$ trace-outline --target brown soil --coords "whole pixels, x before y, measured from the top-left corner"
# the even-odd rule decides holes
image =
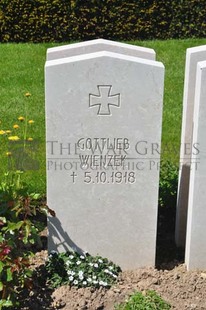
[[[52,291],[44,285],[44,279],[36,278],[33,289],[24,296],[21,309],[41,310],[46,309],[50,310],[54,309],[73,310],[99,310],[103,309],[108,310],[114,310],[115,305],[124,301],[135,291],[155,290],[162,298],[170,303],[173,309],[177,309],[181,310],[188,309],[206,309],[206,272],[202,271],[196,272],[187,272],[184,265],[175,261],[164,269],[144,268],[131,271],[123,272],[120,276],[116,285],[109,289],[104,289],[84,288],[78,289],[74,287],[63,286]],[[47,251],[38,252],[33,260],[33,267],[41,269],[40,265],[44,263],[47,256]]]
[[[37,274],[33,282],[33,288],[29,291],[24,291],[21,297],[21,310],[26,310],[30,309],[35,310],[53,309],[74,310],[114,310],[116,305],[124,301],[135,291],[155,290],[162,298],[170,303],[173,309],[177,309],[181,310],[188,309],[195,309],[197,310],[206,309],[206,271],[191,272],[187,272],[182,259],[184,253],[175,248],[173,237],[174,235],[174,214],[170,210],[164,209],[159,214],[159,222],[157,244],[157,255],[156,268],[145,268],[124,272],[120,274],[117,284],[109,289],[79,288],[63,286],[54,290],[49,289],[46,285],[42,266],[43,266],[47,257],[47,252],[45,249],[37,252],[31,263],[32,268],[36,270]]]

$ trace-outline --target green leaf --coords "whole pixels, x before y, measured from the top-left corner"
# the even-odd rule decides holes
[[[31,226],[30,228],[30,222],[28,221],[26,221],[25,230],[25,235],[23,239],[23,242],[26,244],[28,242],[28,238],[30,234],[31,228],[30,230]]]
[[[29,195],[35,200],[39,199],[41,196],[41,195],[37,193],[33,193]]]
[[[5,224],[6,222],[6,218],[4,217],[0,217],[0,221]]]
[[[20,221],[16,223],[10,222],[9,223],[6,230],[8,231],[19,230],[24,223],[24,221]]]
[[[28,243],[28,238],[25,236],[23,239],[23,243],[26,244]]]
[[[13,280],[13,277],[12,272],[10,268],[8,268],[7,271],[7,281],[9,282]]]
[[[3,289],[3,284],[4,283],[0,282],[0,291],[4,290]]]
[[[0,300],[0,309],[2,309],[2,307],[11,307],[13,304],[11,300],[2,300],[4,299]]]
[[[0,273],[1,273],[5,265],[1,260],[0,263]]]

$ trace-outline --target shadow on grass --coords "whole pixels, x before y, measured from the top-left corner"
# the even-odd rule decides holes
[[[158,225],[157,232],[156,255],[156,267],[159,269],[165,269],[170,270],[184,262],[184,249],[177,248],[175,241],[175,223],[176,213],[176,209],[173,205],[173,207],[159,207],[158,214]]]

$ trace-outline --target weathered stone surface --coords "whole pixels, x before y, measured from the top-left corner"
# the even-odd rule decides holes
[[[150,266],[155,264],[156,237],[159,177],[159,153],[150,151],[153,143],[160,147],[161,138],[164,68],[161,63],[110,52],[98,52],[46,62],[46,111],[47,133],[47,195],[49,207],[55,210],[57,218],[49,218],[49,250],[56,250],[61,251],[70,248],[80,251],[87,251],[93,255],[99,254],[110,259],[125,269],[132,269],[143,266]]]
[[[200,148],[198,156],[199,160],[199,163],[196,169],[191,169],[190,178],[188,213],[187,233],[186,244],[186,251],[185,260],[188,270],[196,269],[205,270],[206,268],[206,193],[205,187],[206,181],[206,61],[197,63],[197,71],[195,95],[194,123],[193,134],[193,143],[198,143]]]
[[[181,140],[180,163],[180,168],[178,190],[177,206],[176,225],[176,242],[179,247],[185,247],[186,229],[187,220],[188,198],[189,188],[190,172],[191,166],[195,166],[196,162],[192,157],[196,154],[196,150],[192,144],[193,122],[194,108],[194,104],[196,81],[196,73],[197,63],[200,61],[206,60],[206,45],[187,49],[185,71],[184,97],[183,98],[183,112],[182,131]]]
[[[122,43],[109,40],[101,39],[94,39],[96,40],[87,41],[79,43],[70,44],[47,49],[47,60],[52,60],[60,58],[64,58],[74,56],[101,51],[104,51],[120,53],[125,55],[138,57],[151,60],[155,60],[156,55],[154,50],[149,48]]]

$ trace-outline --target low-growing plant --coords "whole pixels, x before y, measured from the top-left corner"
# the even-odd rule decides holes
[[[81,287],[102,287],[109,288],[114,283],[115,283],[121,270],[119,266],[116,265],[107,259],[100,256],[93,257],[87,253],[81,254],[76,253],[78,252],[72,252],[70,251],[62,253],[58,253],[54,251],[52,251],[49,256],[46,266],[48,281],[49,285],[54,288],[63,285],[67,285]]]
[[[168,161],[165,161],[161,163],[160,177],[159,190],[159,205],[162,207],[175,207],[176,205],[176,201],[178,182],[178,167],[172,163]]]
[[[29,259],[32,254],[32,245],[36,244],[40,244],[39,232],[44,228],[44,224],[40,223],[36,218],[37,213],[42,213],[50,210],[45,204],[39,202],[40,194],[33,193],[29,190],[29,186],[23,182],[22,177],[25,172],[24,168],[27,162],[27,159],[31,159],[30,149],[28,144],[34,140],[31,134],[34,121],[27,118],[27,108],[25,117],[20,115],[10,130],[7,126],[0,129],[1,144],[8,149],[3,149],[4,155],[8,157],[8,170],[0,181],[0,309],[7,307],[14,306],[17,302],[17,293],[25,286],[31,285],[31,271],[29,267]],[[25,96],[29,98],[31,94],[26,92]],[[0,122],[1,126],[5,125]],[[16,145],[20,141],[21,143]]]
[[[32,274],[29,268],[29,259],[32,254],[32,250],[31,246],[36,243],[40,244],[39,232],[44,228],[44,225],[34,219],[38,212],[44,212],[49,208],[45,205],[39,203],[39,194],[29,193],[27,186],[21,181],[21,172],[19,171],[5,173],[4,179],[0,184],[0,302],[0,309],[16,304],[16,295],[23,287],[31,284],[29,280]]]
[[[155,291],[148,291],[146,292],[142,292],[144,293],[138,292],[134,293],[126,302],[120,305],[116,306],[115,310],[169,310],[171,307],[168,303],[161,298]]]

